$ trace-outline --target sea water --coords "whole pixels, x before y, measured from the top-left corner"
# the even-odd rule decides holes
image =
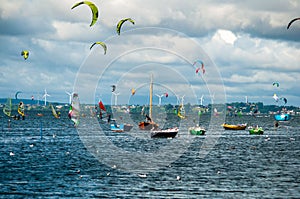
[[[142,155],[147,152],[157,153],[172,143],[181,148],[183,142],[188,145],[180,154],[176,154],[169,150],[167,154],[171,157],[176,155],[173,161],[152,170],[141,170],[140,175],[126,166],[130,167],[131,156],[118,157],[116,152],[107,150],[97,151],[101,156],[96,156],[84,142],[70,120],[63,113],[61,119],[56,119],[49,114],[41,117],[31,114],[24,120],[11,120],[9,128],[7,117],[1,117],[0,146],[0,198],[138,198],[275,198],[300,198],[300,176],[299,172],[300,160],[300,136],[299,117],[294,117],[288,122],[280,123],[278,128],[274,128],[274,119],[270,116],[255,117],[251,116],[233,117],[226,118],[226,123],[242,123],[246,122],[250,125],[258,125],[263,127],[265,131],[263,135],[249,135],[249,131],[233,131],[216,128],[215,132],[207,132],[206,136],[191,136],[184,132],[183,126],[175,139],[151,139],[147,133],[137,131],[136,127],[127,133],[115,133],[107,131],[98,135],[97,139],[107,139],[115,146],[131,154],[137,152]],[[210,134],[218,136],[214,146],[210,148],[205,157],[200,157],[201,146]],[[205,115],[200,118],[201,124],[208,130],[210,117]],[[98,157],[103,157],[117,161],[116,165],[109,165]]]

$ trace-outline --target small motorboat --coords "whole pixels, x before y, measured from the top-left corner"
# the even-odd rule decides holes
[[[264,131],[262,127],[251,127],[249,128],[249,132],[252,136],[252,134],[257,135],[261,135],[265,132]]]
[[[285,113],[285,115],[283,112],[282,114],[278,114],[274,115],[275,120],[278,121],[286,121],[290,120],[290,115]]]
[[[149,131],[151,132],[151,138],[174,138],[177,134],[179,130],[176,126],[175,128],[171,128],[162,130],[158,129]]]
[[[206,131],[204,128],[199,126],[194,126],[196,127],[191,127],[188,129],[190,134],[195,135],[204,135]]]
[[[243,124],[238,124],[236,125],[228,124],[225,123],[223,124],[222,125],[225,130],[245,130],[247,126],[247,123]]]

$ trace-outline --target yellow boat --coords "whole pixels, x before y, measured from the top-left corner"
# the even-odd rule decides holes
[[[243,124],[238,124],[236,125],[228,124],[225,123],[223,124],[222,125],[225,130],[245,130],[247,126],[247,123]]]

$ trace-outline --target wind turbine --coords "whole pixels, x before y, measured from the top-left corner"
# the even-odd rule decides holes
[[[45,88],[44,93],[44,94],[42,98],[44,98],[44,103],[45,101],[44,105],[46,106],[47,100],[47,96],[50,97],[50,96],[47,92]]]
[[[210,95],[211,99],[211,103],[213,106],[214,103],[215,93],[212,94],[214,95]]]
[[[156,94],[156,95],[159,99],[158,107],[159,106],[161,105],[161,100],[164,95],[165,94],[160,95]]]
[[[117,98],[119,94],[120,96],[120,93],[111,92],[114,94],[114,98],[115,104],[113,105],[117,106]]]
[[[179,95],[176,95],[175,93],[176,99],[177,99],[176,104],[179,105],[180,101]]]
[[[72,96],[74,92],[70,92],[72,93],[65,91],[66,94],[69,95],[69,104],[71,104]]]
[[[204,99],[203,98],[204,96],[203,95],[199,98],[200,100],[200,105],[203,106],[203,103]]]
[[[184,94],[181,98],[181,104],[183,107],[184,103],[184,99],[185,95]]]

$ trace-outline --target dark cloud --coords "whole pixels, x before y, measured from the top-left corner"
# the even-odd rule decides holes
[[[22,35],[28,35],[33,36],[39,34],[45,33],[49,34],[50,33],[54,33],[55,30],[48,21],[44,21],[42,17],[38,18],[39,17],[31,18],[31,19],[27,17],[28,18],[14,19],[5,19],[7,20],[1,19],[0,22],[0,34],[3,35],[17,36]]]

